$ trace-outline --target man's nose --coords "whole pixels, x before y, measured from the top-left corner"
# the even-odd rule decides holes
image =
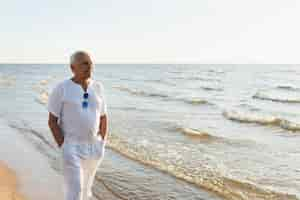
[[[92,66],[88,64],[84,64],[86,65],[82,65],[82,69],[85,71],[88,71],[86,70],[91,71],[92,70]]]

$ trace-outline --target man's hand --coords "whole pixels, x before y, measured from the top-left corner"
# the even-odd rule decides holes
[[[58,147],[61,148],[61,146],[62,146],[64,142],[60,143],[59,142]]]
[[[105,134],[104,134],[99,131],[98,132],[97,134],[101,136],[102,140],[105,140]]]
[[[101,135],[102,139],[105,140],[107,131],[107,117],[106,115],[102,115],[100,118],[100,125],[99,130],[97,134],[100,135]]]
[[[58,125],[58,118],[51,113],[49,111],[49,114],[48,125],[52,133],[57,144],[59,148],[61,147],[64,141],[64,138],[62,134],[61,133],[60,127]]]

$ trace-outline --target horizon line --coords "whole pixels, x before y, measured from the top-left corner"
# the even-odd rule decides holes
[[[122,63],[116,62],[117,63],[113,63],[107,62],[109,63],[94,63],[94,65],[105,65],[103,64],[110,65],[120,64],[125,65],[138,64],[155,65],[196,65],[300,65],[300,63],[171,63],[173,62],[167,63],[164,62],[160,63],[153,63],[143,62],[139,62],[125,63],[127,62]],[[39,63],[33,62],[34,63],[27,62],[23,63],[19,62],[13,63],[15,62],[0,62],[0,65],[8,64],[9,65],[37,65],[42,64],[55,65],[68,65],[71,63],[54,63],[48,62],[50,63],[43,62]]]

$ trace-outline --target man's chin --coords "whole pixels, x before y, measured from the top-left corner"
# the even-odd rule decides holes
[[[91,74],[84,74],[83,76],[82,74],[82,79],[87,79],[91,78]]]

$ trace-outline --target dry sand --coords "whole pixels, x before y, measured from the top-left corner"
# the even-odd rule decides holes
[[[10,169],[1,161],[0,162],[0,199],[3,200],[25,200],[26,198],[18,192],[18,181],[16,176],[14,172]]]

